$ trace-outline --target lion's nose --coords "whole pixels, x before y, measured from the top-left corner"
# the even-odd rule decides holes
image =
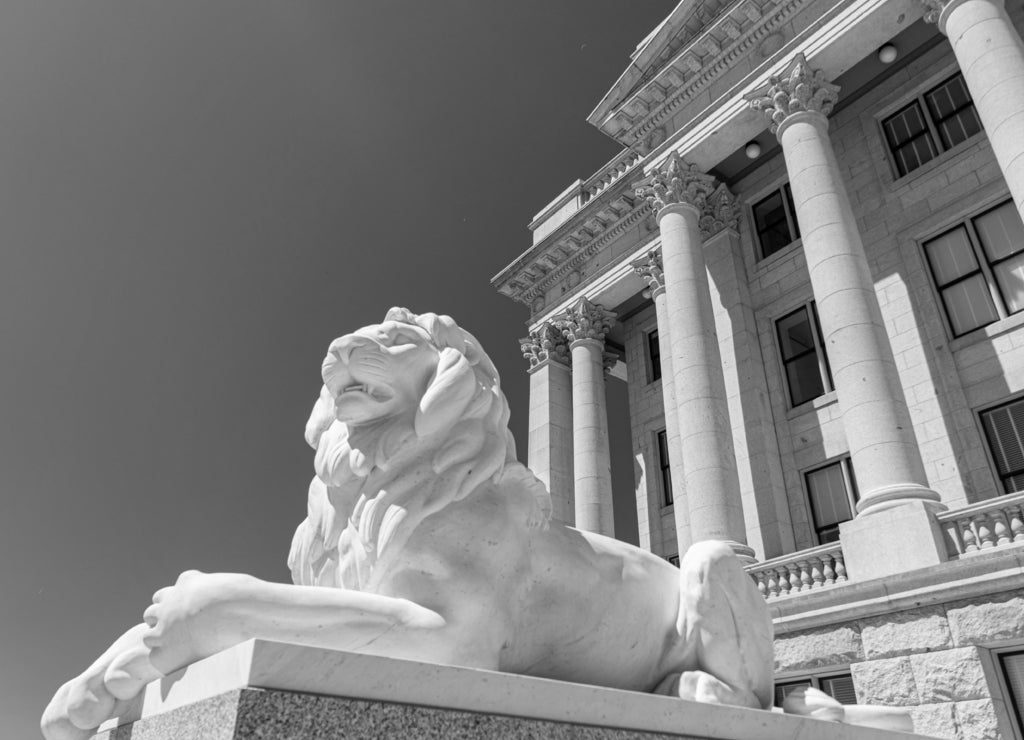
[[[352,352],[360,347],[375,346],[376,342],[370,338],[354,334],[349,334],[333,341],[329,348],[322,366],[322,377],[328,388],[334,391],[340,376],[343,383],[348,383],[348,369]]]

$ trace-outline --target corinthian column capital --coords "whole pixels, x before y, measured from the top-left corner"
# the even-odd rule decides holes
[[[551,322],[545,322],[539,327],[531,331],[529,336],[519,340],[524,358],[528,360],[532,371],[546,361],[556,362],[567,366],[570,363],[568,345],[561,329]]]
[[[603,343],[606,335],[614,322],[616,314],[582,296],[573,306],[569,307],[560,320],[563,334],[570,344],[583,340],[595,340]]]
[[[630,263],[635,273],[642,277],[651,291],[653,298],[665,291],[665,282],[661,254],[660,250],[653,250]]]
[[[680,203],[688,204],[703,210],[707,197],[714,191],[715,178],[699,171],[695,165],[685,163],[677,153],[673,153],[664,167],[653,172],[649,179],[638,184],[636,191],[637,196],[646,199],[656,214],[669,205]]]
[[[725,185],[721,184],[707,199],[699,222],[702,235],[702,238],[706,240],[724,229],[738,230],[738,210],[736,206],[734,197]]]
[[[963,4],[967,0],[918,0],[919,3],[924,6],[926,11],[924,16],[924,20],[929,23],[933,23],[937,25],[941,33],[946,34],[946,20],[954,9],[958,6]],[[1004,6],[1004,0],[987,0],[1001,8]]]
[[[761,111],[769,121],[771,131],[777,134],[780,126],[791,116],[798,113],[809,112],[817,113],[825,117],[829,115],[838,99],[839,87],[827,81],[822,71],[811,69],[803,53],[798,53],[783,74],[770,77],[768,87],[746,97],[753,109]]]

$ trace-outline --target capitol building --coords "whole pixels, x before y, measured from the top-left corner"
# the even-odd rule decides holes
[[[492,280],[496,290],[529,308],[529,336],[522,341],[530,375],[528,464],[550,487],[557,517],[582,529],[614,535],[606,389],[625,383],[631,433],[640,546],[676,563],[692,542],[716,538],[730,543],[767,600],[775,623],[777,700],[794,687],[814,685],[843,701],[911,707],[917,732],[949,738],[1024,740],[1024,186],[1024,4],[999,0],[684,0],[637,47],[587,121],[623,147],[616,157],[556,196],[531,220],[532,244]]]

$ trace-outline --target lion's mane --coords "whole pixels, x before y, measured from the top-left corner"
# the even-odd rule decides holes
[[[422,330],[438,353],[438,364],[414,413],[352,427],[338,420],[330,387],[336,359],[331,346],[323,367],[324,385],[307,424],[306,440],[316,451],[314,476],[307,499],[307,517],[297,528],[288,561],[295,583],[372,590],[382,565],[400,550],[423,520],[470,495],[484,485],[502,485],[529,496],[525,526],[546,526],[551,510],[550,496],[543,484],[515,460],[514,441],[508,428],[509,410],[495,366],[476,339],[447,316],[430,313],[417,315],[403,308],[391,308],[384,323],[395,322]]]

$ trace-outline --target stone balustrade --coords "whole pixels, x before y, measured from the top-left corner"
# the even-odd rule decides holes
[[[937,514],[937,520],[945,536],[950,559],[998,547],[1024,542],[1024,492],[990,499],[958,510]]]
[[[594,198],[613,183],[617,181],[626,173],[632,170],[640,159],[640,155],[630,149],[625,149],[599,169],[583,183],[580,202],[581,206]]]
[[[755,581],[760,592],[768,600],[831,586],[848,581],[843,554],[839,541],[746,566],[746,570]]]

